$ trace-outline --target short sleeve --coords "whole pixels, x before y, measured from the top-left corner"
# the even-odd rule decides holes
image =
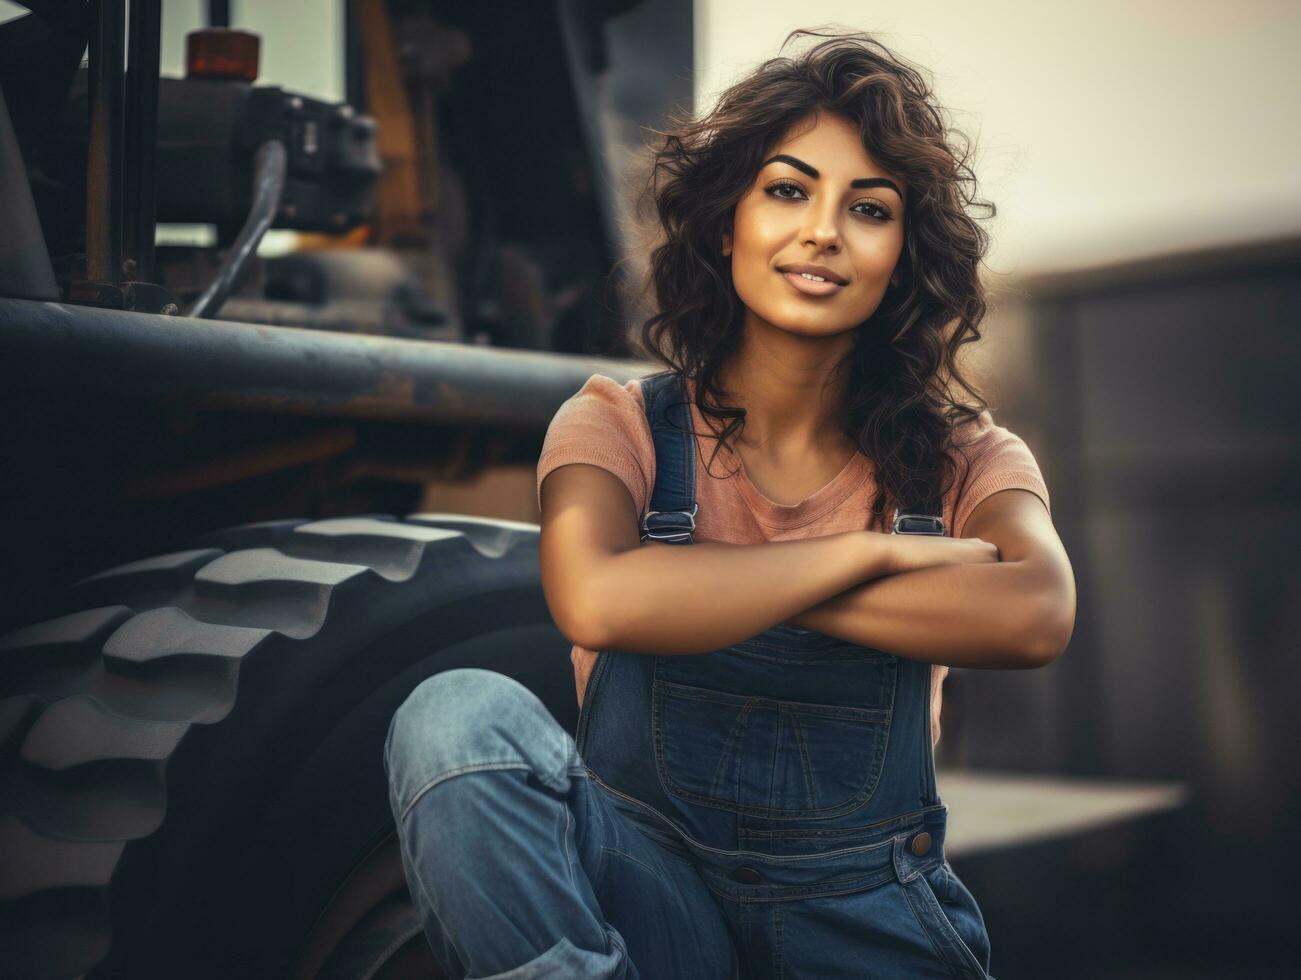
[[[961,537],[967,520],[981,502],[997,491],[1014,488],[1026,489],[1036,494],[1050,511],[1049,493],[1039,466],[1031,450],[1021,437],[994,422],[987,408],[969,425],[969,434],[962,438],[958,473],[965,471],[953,508],[953,537]]]
[[[548,427],[537,468],[537,501],[541,510],[541,486],[546,476],[558,467],[573,463],[584,463],[601,467],[617,476],[629,490],[639,515],[645,512],[654,482],[654,445],[642,398],[639,378],[622,385],[603,375],[593,374],[581,389],[560,406]]]

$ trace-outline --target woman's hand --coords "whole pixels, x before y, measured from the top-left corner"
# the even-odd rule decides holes
[[[891,536],[894,547],[894,559],[891,566],[891,574],[947,565],[994,563],[1002,560],[997,545],[979,538],[956,538],[934,535],[917,535],[897,534]]]

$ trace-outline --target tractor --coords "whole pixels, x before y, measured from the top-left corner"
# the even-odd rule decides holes
[[[534,466],[550,416],[594,372],[625,381],[655,369],[632,352],[627,329],[639,313],[628,261],[629,218],[618,189],[643,127],[690,103],[691,3],[455,3],[373,0],[248,5],[250,16],[276,17],[313,56],[341,64],[339,93],[260,82],[264,39],[217,0],[183,36],[167,19],[185,12],[160,0],[29,0],[0,24],[0,358],[4,379],[4,565],[0,612],[4,805],[0,818],[0,975],[19,977],[428,977],[440,975],[407,892],[384,783],[381,749],[392,712],[424,677],[453,667],[487,667],[519,679],[572,731],[578,714],[566,640],[552,622],[540,586]],[[169,40],[184,44],[183,72],[164,72]]]

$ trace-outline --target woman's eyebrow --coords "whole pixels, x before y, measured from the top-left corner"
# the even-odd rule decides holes
[[[774,162],[783,162],[801,171],[813,179],[819,179],[821,173],[809,164],[797,158],[787,154],[778,154],[765,161],[761,166],[765,166]],[[903,200],[903,194],[897,185],[891,180],[881,177],[872,177],[868,178],[859,178],[851,181],[850,188],[886,187],[893,190]]]

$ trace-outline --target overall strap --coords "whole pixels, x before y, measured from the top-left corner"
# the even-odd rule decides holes
[[[695,499],[696,453],[695,438],[685,382],[678,373],[667,371],[643,378],[641,382],[647,416],[653,438],[656,457],[656,477],[647,512],[641,517],[641,540],[651,539],[676,544],[691,544],[698,504]]]
[[[933,498],[902,508],[896,508],[892,521],[893,533],[908,534],[945,535],[946,531],[942,514],[942,500]]]
[[[698,507],[695,497],[695,441],[685,382],[678,373],[666,371],[642,378],[641,382],[647,417],[651,428],[656,456],[656,478],[647,512],[641,518],[641,540],[653,539],[675,544],[691,544]],[[946,532],[940,498],[931,498],[894,511],[892,526],[894,533],[944,536]]]

